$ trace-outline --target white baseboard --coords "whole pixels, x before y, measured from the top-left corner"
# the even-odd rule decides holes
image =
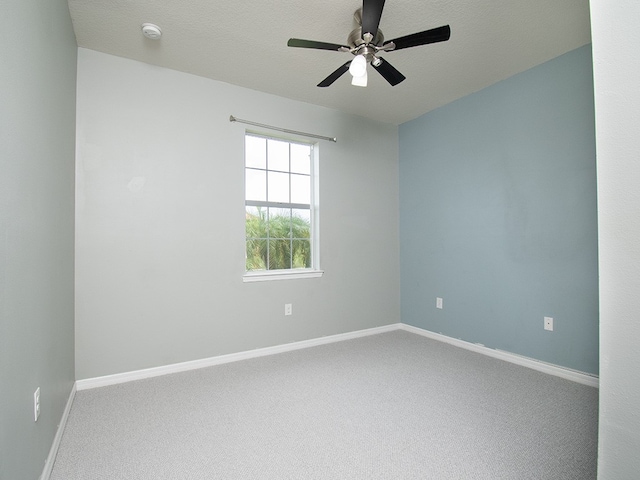
[[[69,415],[76,392],[76,385],[74,382],[68,399],[55,435],[42,473],[39,480],[49,480],[51,474],[60,444],[64,430],[66,426]]]
[[[450,337],[406,324],[398,324],[400,329],[459,347],[485,355],[539,371],[589,386],[599,388],[599,377],[594,375],[562,367],[505,351],[489,348],[482,345],[472,343]]]
[[[400,324],[391,324],[389,325],[323,337],[270,347],[212,357],[162,366],[98,377],[79,380],[76,382],[77,390],[84,390],[149,378],[233,362],[297,350],[387,332],[397,330]]]
[[[402,323],[397,323],[384,326],[280,345],[202,359],[104,376],[78,380],[75,385],[78,391],[123,383],[175,373],[281,353],[327,344],[352,339],[398,330],[403,330],[502,360],[593,387],[599,387],[599,380],[596,376],[562,367],[508,352],[491,348],[457,339]]]

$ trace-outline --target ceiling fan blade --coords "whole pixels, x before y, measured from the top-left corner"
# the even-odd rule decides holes
[[[362,34],[370,33],[372,36],[372,40],[376,36],[384,5],[385,0],[363,0],[362,13]]]
[[[383,46],[393,42],[396,47],[392,50],[397,50],[411,47],[440,42],[449,40],[450,36],[450,29],[449,24],[441,27],[436,28],[425,31],[412,34],[388,41],[384,42]]]
[[[379,60],[381,61],[379,65],[375,66],[373,62],[371,64],[393,87],[407,78],[396,69],[388,62],[381,58]]]
[[[317,85],[319,87],[328,87],[333,83],[340,77],[349,70],[349,68],[351,61],[344,64],[337,69],[326,78]]]
[[[345,46],[337,44],[308,40],[292,38],[286,43],[290,47],[306,48],[326,50],[335,51],[350,51],[350,47]]]

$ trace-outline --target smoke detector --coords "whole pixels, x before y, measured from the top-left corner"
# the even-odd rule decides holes
[[[148,38],[154,40],[160,39],[162,35],[161,29],[157,25],[149,23],[143,23],[141,27],[143,35]]]

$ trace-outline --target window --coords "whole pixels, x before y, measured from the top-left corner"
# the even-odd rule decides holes
[[[245,137],[245,192],[246,272],[245,279],[271,279],[276,274],[290,275],[296,273],[307,275],[317,271],[316,211],[315,204],[314,145],[278,139],[247,133]]]

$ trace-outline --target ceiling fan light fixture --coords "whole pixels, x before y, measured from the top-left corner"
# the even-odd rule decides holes
[[[402,49],[446,41],[450,39],[451,31],[449,24],[439,27],[399,37],[386,41],[379,27],[385,0],[362,0],[362,7],[355,12],[354,17],[355,23],[359,26],[349,34],[346,45],[295,38],[290,38],[286,45],[290,47],[304,48],[352,53],[356,57],[343,64],[318,84],[317,87],[328,87],[348,71],[352,74],[352,85],[366,86],[366,77],[367,63],[371,63],[372,67],[392,86],[396,86],[407,78],[395,68],[386,60],[375,56],[380,52],[390,52]]]
[[[365,87],[367,86],[368,76],[366,70],[365,71],[364,75],[358,76],[353,76],[352,79],[351,84],[355,86]]]
[[[352,61],[349,67],[349,72],[354,78],[359,77],[366,75],[366,71],[367,61],[363,55],[357,55]]]

